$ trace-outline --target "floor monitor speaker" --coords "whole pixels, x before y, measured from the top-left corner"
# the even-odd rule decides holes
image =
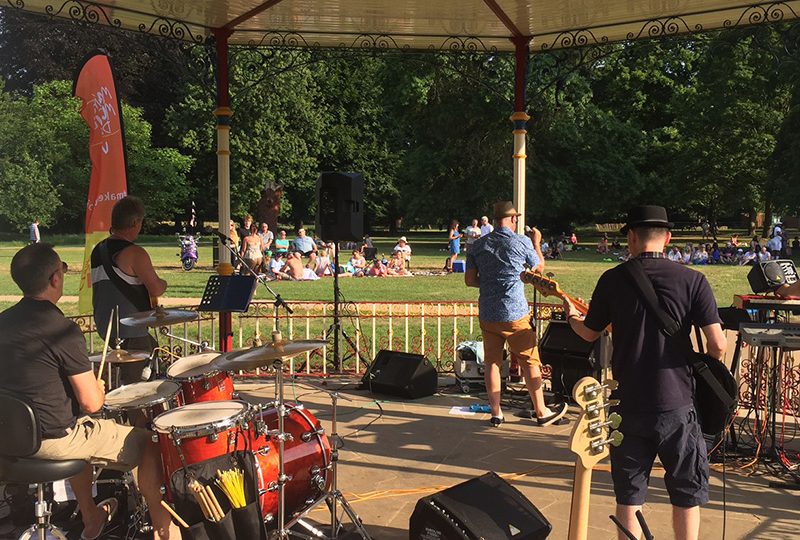
[[[793,260],[773,260],[755,263],[747,276],[747,278],[753,292],[757,294],[774,291],[785,285],[789,285],[798,281],[798,275]]]
[[[386,350],[380,350],[362,379],[362,386],[376,393],[393,395],[413,399],[432,395],[436,392],[438,385],[438,375],[436,369],[426,357],[422,355]]]
[[[349,240],[362,241],[364,232],[364,208],[363,204],[364,190],[364,182],[361,173],[339,172],[322,172],[317,183],[317,196],[316,235],[323,240],[327,241],[331,240],[336,241]]]
[[[477,540],[481,539],[538,540],[547,538],[551,531],[551,524],[523,494],[493,472],[485,474],[419,500],[410,519],[409,540]]]

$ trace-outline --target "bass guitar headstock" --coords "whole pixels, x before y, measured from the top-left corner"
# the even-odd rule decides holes
[[[602,384],[592,377],[584,377],[577,382],[573,389],[573,397],[575,401],[581,408],[581,413],[573,428],[570,439],[570,448],[579,458],[580,463],[585,469],[590,470],[600,461],[606,458],[609,454],[609,445],[618,446],[623,441],[623,434],[618,431],[622,418],[618,413],[608,413],[608,408],[613,405],[617,405],[619,401],[608,399],[608,393],[617,388],[618,384],[615,380],[607,380]]]
[[[520,279],[525,283],[531,285],[544,296],[554,296],[560,299],[569,299],[571,303],[575,306],[578,311],[585,315],[588,311],[588,306],[583,302],[565,293],[560,287],[557,281],[548,276],[529,270],[524,270],[520,275]]]

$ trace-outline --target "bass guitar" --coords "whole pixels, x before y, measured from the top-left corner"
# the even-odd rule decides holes
[[[623,441],[623,435],[618,429],[623,418],[617,413],[607,414],[608,406],[618,405],[618,400],[607,400],[607,393],[617,388],[617,381],[607,380],[602,384],[592,377],[584,377],[577,382],[573,389],[573,398],[581,408],[581,413],[571,432],[570,441],[570,450],[576,454],[575,471],[570,514],[568,540],[587,540],[588,530],[589,504],[592,472],[595,465],[609,455],[609,445],[618,446]]]
[[[576,308],[581,314],[586,315],[588,312],[588,306],[583,302],[569,295],[562,290],[556,281],[538,272],[534,272],[530,270],[525,270],[520,275],[520,279],[525,283],[531,285],[544,296],[554,296],[560,299],[568,299]]]

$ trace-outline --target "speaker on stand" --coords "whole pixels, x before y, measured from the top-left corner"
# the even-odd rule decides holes
[[[364,214],[363,209],[364,183],[362,173],[346,172],[321,172],[317,184],[317,194],[316,235],[324,241],[332,241],[335,245],[333,265],[334,295],[333,324],[326,335],[334,335],[333,352],[333,360],[334,371],[342,371],[342,357],[340,345],[340,336],[350,341],[343,330],[340,318],[341,293],[339,287],[339,242],[346,240],[362,240],[364,232]]]

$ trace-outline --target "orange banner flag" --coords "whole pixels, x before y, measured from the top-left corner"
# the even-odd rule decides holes
[[[79,296],[79,309],[81,313],[90,313],[92,308],[91,269],[90,256],[94,247],[107,236],[111,223],[111,212],[115,202],[127,195],[126,155],[122,112],[116,91],[113,74],[109,59],[105,53],[99,51],[90,55],[81,68],[74,84],[74,95],[82,101],[81,115],[89,128],[89,152],[91,163],[91,174],[87,201],[85,227],[85,247]]]

